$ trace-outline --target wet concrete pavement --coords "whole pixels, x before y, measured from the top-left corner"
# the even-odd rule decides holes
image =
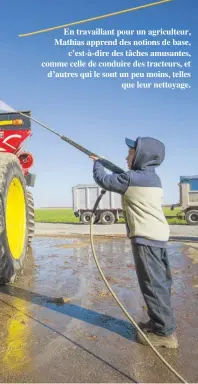
[[[90,225],[85,225],[81,223],[69,224],[47,223],[36,223],[36,227],[35,234],[38,236],[67,235],[86,235],[90,233]],[[118,236],[126,237],[126,232],[125,223],[115,223],[117,224],[110,225],[94,224],[94,233],[98,235],[107,236]],[[194,238],[198,239],[198,226],[184,225],[170,225],[170,236],[175,238],[179,238],[181,237],[187,239],[187,237],[194,239]]]
[[[34,241],[22,276],[12,286],[0,287],[0,382],[62,383],[67,382],[113,383],[118,382],[171,383],[179,381],[159,360],[150,348],[138,344],[135,339],[135,330],[108,291],[100,276],[92,256],[88,238],[38,238]],[[171,365],[189,382],[198,382],[198,243],[169,243],[169,256],[174,280],[172,297],[176,315],[178,329],[177,330],[180,346],[179,350],[170,350],[158,349]],[[97,239],[95,248],[105,275],[121,301],[136,321],[147,320],[147,312],[138,285],[130,244],[127,239],[105,239],[101,237]],[[53,299],[64,297],[64,303],[55,303]]]

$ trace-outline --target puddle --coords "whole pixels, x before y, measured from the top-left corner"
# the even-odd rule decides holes
[[[31,257],[26,266],[23,276],[16,282],[21,288],[26,286],[33,291],[48,298],[46,305],[55,305],[59,303],[49,303],[50,300],[65,297],[69,303],[78,302],[84,305],[88,308],[93,307],[103,309],[114,308],[116,304],[114,299],[108,290],[99,273],[92,255],[90,247],[87,241],[81,237],[57,238],[41,238],[34,239]],[[108,282],[125,306],[141,319],[144,317],[144,302],[139,289],[130,242],[124,239],[108,239],[105,241],[101,238],[95,242],[95,249],[102,269]],[[179,243],[170,243],[168,248],[169,256],[173,278],[173,285],[172,289],[173,299],[179,306],[182,302],[182,295],[184,296],[194,288],[198,284],[195,280],[189,284],[192,266],[195,262],[195,255],[188,261],[193,252],[198,253],[196,249],[192,248],[193,244],[183,245]],[[63,307],[68,303],[62,303]]]
[[[101,357],[109,350],[105,357],[113,356],[119,362],[121,358],[120,346],[127,350],[126,357],[129,367],[134,347],[131,343],[135,341],[135,329],[118,306],[102,279],[100,275],[91,252],[87,239],[81,238],[41,238],[34,239],[23,274],[13,285],[0,288],[0,298],[11,305],[8,307],[0,300],[0,318],[2,326],[0,333],[1,346],[0,373],[4,382],[12,382],[2,374],[4,367],[8,367],[8,372],[26,372],[33,358],[38,355],[38,362],[43,352],[47,362],[53,351],[53,339],[55,344],[63,337],[71,339],[87,348],[94,348]],[[130,242],[125,239],[112,239],[104,240],[100,238],[95,244],[95,248],[101,267],[108,282],[126,309],[136,321],[147,321],[147,309],[139,289]],[[196,259],[198,251],[193,244],[174,243],[168,244],[168,253],[173,277],[172,300],[174,307],[185,330],[191,325],[190,330],[194,330],[193,323],[198,315],[197,301],[198,271]],[[188,338],[191,331],[186,331],[186,343],[192,343],[194,337]],[[146,359],[148,352],[144,353],[138,349],[138,353]],[[66,347],[62,347],[65,352],[64,360],[68,358]],[[14,382],[28,382],[20,379]],[[47,352],[49,343],[51,352]],[[55,355],[59,349],[54,350]]]

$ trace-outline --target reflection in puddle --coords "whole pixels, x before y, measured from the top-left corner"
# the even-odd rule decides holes
[[[29,330],[28,318],[25,314],[27,307],[27,302],[21,300],[17,298],[13,298],[12,305],[21,310],[19,311],[13,311],[11,316],[7,321],[7,335],[3,342],[3,346],[4,352],[2,355],[2,364],[5,370],[9,370],[20,371],[29,360],[28,356]]]
[[[95,264],[87,237],[79,237],[59,238],[35,238],[33,243],[34,259],[34,274],[30,286],[35,292],[52,295],[54,297],[67,297],[79,302],[88,307],[108,308],[108,306],[115,307],[115,302],[111,295],[105,295],[99,294],[107,289],[99,273]],[[144,307],[144,302],[142,298],[137,280],[130,242],[124,239],[112,239],[100,237],[96,239],[95,248],[99,261],[107,279],[117,295],[132,312],[139,313],[141,318],[145,314],[138,309]],[[189,255],[193,253],[193,264],[198,254],[197,243],[193,249],[194,244],[169,243],[168,250],[173,277],[173,287],[174,299],[192,289],[192,277],[190,287],[188,277],[189,271],[192,276],[190,267],[191,263],[188,259]],[[27,282],[24,275],[23,286]]]

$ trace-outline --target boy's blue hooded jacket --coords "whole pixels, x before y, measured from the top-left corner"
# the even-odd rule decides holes
[[[169,226],[164,215],[162,207],[163,192],[160,177],[155,173],[155,168],[161,164],[165,157],[165,147],[161,142],[155,139],[147,137],[141,138],[139,137],[136,142],[136,152],[133,164],[132,170],[118,174],[108,175],[105,171],[101,160],[95,161],[93,171],[93,177],[96,183],[102,188],[106,190],[116,192],[122,195],[122,199],[123,209],[125,217],[128,237],[135,243],[153,246],[165,247],[169,237]]]

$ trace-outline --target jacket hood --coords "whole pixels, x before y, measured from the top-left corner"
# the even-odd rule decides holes
[[[132,169],[135,170],[141,170],[152,169],[160,165],[163,161],[165,157],[165,148],[164,144],[157,140],[149,137],[138,137],[136,143],[136,154],[133,162]]]

